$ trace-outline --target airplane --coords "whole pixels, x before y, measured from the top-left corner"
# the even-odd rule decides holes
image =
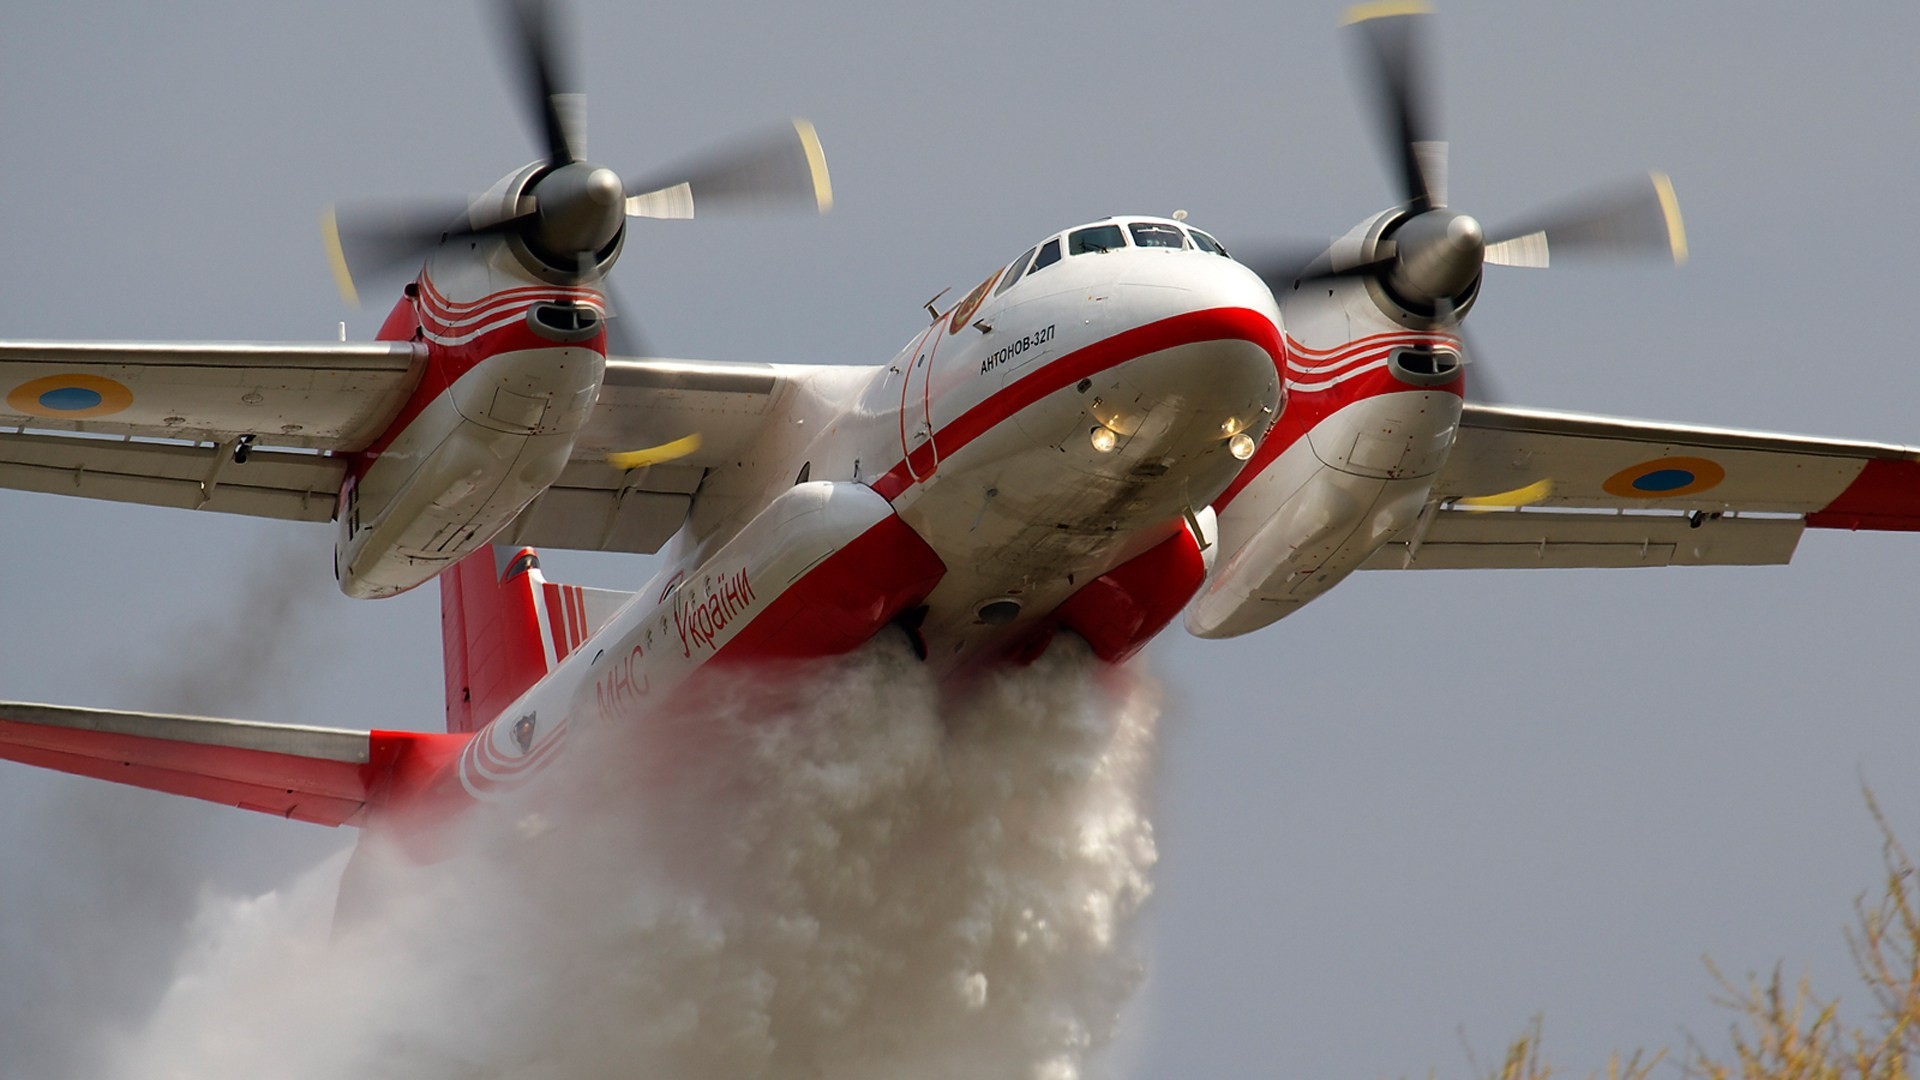
[[[1360,569],[1709,565],[1786,562],[1804,528],[1914,529],[1914,448],[1632,421],[1467,403],[1472,354],[1458,333],[1491,261],[1531,265],[1624,247],[1677,258],[1684,250],[1672,188],[1653,177],[1623,200],[1491,237],[1448,204],[1444,161],[1410,70],[1421,11],[1389,4],[1355,21],[1380,64],[1404,200],[1309,257],[1253,261],[1177,215],[1105,217],[1041,237],[955,303],[938,303],[889,363],[840,367],[659,360],[610,346],[620,321],[602,286],[637,217],[703,214],[745,176],[783,178],[754,196],[828,202],[823,153],[807,127],[709,167],[632,182],[591,164],[540,20],[523,28],[547,156],[431,226],[358,238],[342,212],[339,258],[385,238],[426,261],[375,342],[290,345],[4,343],[0,356],[6,407],[0,483],[14,488],[334,524],[341,590],[372,599],[439,579],[450,632],[447,734],[339,731],[19,704],[0,706],[0,756],[328,824],[368,825],[413,808],[499,797],[563,749],[570,722],[633,717],[710,665],[835,654],[893,632],[943,672],[1029,659],[1064,632],[1120,664],[1175,620],[1200,638],[1246,634],[1289,615]],[[667,569],[632,595],[545,582],[529,547],[666,552]]]

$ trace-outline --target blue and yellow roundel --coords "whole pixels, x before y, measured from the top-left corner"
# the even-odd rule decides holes
[[[1725,479],[1725,468],[1713,461],[1695,457],[1667,457],[1638,464],[1617,472],[1601,485],[1607,493],[1621,498],[1644,499],[1670,498],[1695,494],[1714,488]]]
[[[118,413],[131,405],[133,398],[131,390],[117,381],[99,375],[73,373],[37,378],[21,384],[7,393],[5,400],[9,411],[35,417],[75,420],[95,418]]]

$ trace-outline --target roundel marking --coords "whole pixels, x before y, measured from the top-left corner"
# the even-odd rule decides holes
[[[9,411],[35,417],[74,420],[102,417],[123,411],[132,404],[133,395],[130,389],[115,380],[93,374],[71,373],[37,378],[18,385],[6,394],[5,402]]]
[[[1698,457],[1667,457],[1641,463],[1619,471],[1601,485],[1607,493],[1621,498],[1640,499],[1672,498],[1700,493],[1718,486],[1725,478],[1725,468],[1716,462]]]

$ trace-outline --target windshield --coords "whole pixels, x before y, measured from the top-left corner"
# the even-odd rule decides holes
[[[1006,291],[1022,276],[1028,263],[1034,255],[1037,248],[1031,248],[1016,258],[1009,266],[994,293],[996,296]]]
[[[1210,235],[1194,228],[1191,233],[1195,245],[1201,250],[1225,257],[1231,258],[1228,252]]]
[[[1100,225],[1077,230],[1069,235],[1069,254],[1078,255],[1090,252],[1095,253],[1103,253],[1125,247],[1125,241],[1120,227],[1116,225]]]
[[[1183,249],[1186,245],[1184,235],[1178,227],[1170,224],[1149,222],[1135,222],[1128,227],[1135,246],[1145,248]]]

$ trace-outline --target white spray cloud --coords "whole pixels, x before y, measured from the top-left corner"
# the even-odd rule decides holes
[[[96,1032],[138,1022],[162,995],[173,960],[188,943],[186,927],[207,889],[256,890],[283,879],[351,837],[319,828],[253,820],[251,815],[87,779],[39,775],[14,767],[0,792],[8,839],[0,858],[0,1076],[8,1080],[95,1080],[103,1069]],[[305,657],[325,653],[331,641],[301,614],[331,597],[331,582],[306,572],[329,556],[324,536],[318,549],[305,542],[268,550],[225,582],[227,604],[184,620],[176,637],[147,657],[99,664],[101,671],[118,672],[109,685],[83,688],[92,698],[61,702],[228,716],[260,716]],[[251,842],[262,824],[286,830],[272,849]]]
[[[580,730],[567,758],[545,774],[535,805],[475,817],[466,840],[474,853],[423,867],[370,846],[350,873],[371,899],[363,916],[330,929],[337,861],[278,893],[208,901],[175,978],[150,1021],[114,1044],[115,1076],[130,1080],[219,1077],[807,1078],[978,1077],[1074,1080],[1106,1043],[1143,970],[1132,932],[1156,855],[1146,804],[1158,707],[1156,688],[1063,642],[1030,668],[989,675],[962,693],[944,691],[891,640],[802,677],[725,683],[687,715],[629,727]]]

